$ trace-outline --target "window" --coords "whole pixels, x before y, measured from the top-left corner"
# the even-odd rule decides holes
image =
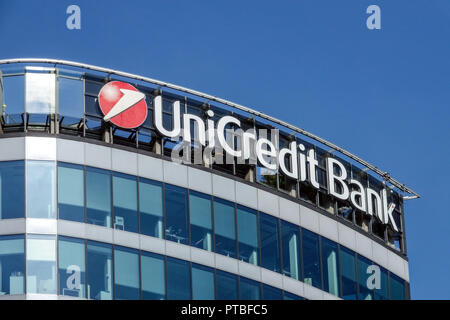
[[[24,294],[24,277],[25,271],[24,236],[22,235],[16,235],[12,236],[0,236],[0,295],[5,295]]]
[[[214,198],[214,215],[215,237],[215,252],[234,258],[236,258],[236,242],[235,219],[235,215],[234,204],[230,202],[218,198]]]
[[[338,267],[339,263],[338,258],[338,247],[336,243],[323,237],[321,242],[322,246],[322,261],[323,265],[322,270],[323,270],[324,286],[324,290],[336,296],[340,296],[339,281],[339,271]]]
[[[164,257],[159,255],[146,252],[142,252],[141,257],[141,263],[142,299],[147,300],[161,300],[165,299],[165,280],[164,261]]]
[[[376,289],[375,298],[378,300],[388,300],[389,298],[389,289],[388,278],[388,274],[387,270],[381,267],[380,268],[380,287]]]
[[[111,183],[110,172],[105,170],[90,167],[86,167],[86,207],[87,223],[108,227],[111,227]]]
[[[88,298],[99,300],[111,300],[112,298],[112,246],[108,244],[91,241],[87,241],[87,259],[88,281]]]
[[[257,215],[257,211],[238,205],[237,210],[237,223],[238,229],[239,251],[239,259],[254,265],[258,265],[258,234]]]
[[[56,82],[55,74],[49,73],[34,73],[28,70],[25,77],[25,85],[26,95],[25,93],[26,105],[25,110],[30,116],[30,122],[43,124],[46,123],[48,115],[55,113],[55,80]]]
[[[190,267],[189,262],[173,258],[167,257],[167,295],[169,300],[187,300],[191,298],[191,292],[190,285],[191,287],[190,276]]]
[[[405,284],[404,280],[403,280],[397,276],[391,273],[390,274],[390,286],[391,300],[404,300],[405,298]]]
[[[246,278],[240,277],[240,299],[243,300],[260,300],[260,283]]]
[[[301,279],[300,252],[300,238],[299,227],[293,224],[281,220],[282,251],[283,265],[283,274],[288,276],[297,280]]]
[[[359,289],[360,293],[359,295],[359,299],[362,300],[372,300],[373,298],[373,294],[374,294],[372,289],[368,289],[367,285],[367,281],[370,275],[371,275],[369,267],[373,264],[369,261],[369,260],[359,255],[357,256],[358,262],[358,267]]]
[[[319,243],[319,239],[318,235],[305,229],[302,229],[302,244],[303,256],[304,278],[304,282],[317,288],[321,288],[321,275]]]
[[[238,300],[238,280],[236,275],[225,272],[218,270],[216,270],[217,293],[217,300]]]
[[[84,210],[84,171],[83,166],[65,163],[58,163],[58,215],[59,219],[81,222],[84,222],[85,213]]]
[[[195,264],[192,264],[192,291],[194,300],[212,300],[215,298],[214,289],[215,291],[214,280],[214,269]]]
[[[270,286],[265,284],[264,283],[262,287],[263,291],[263,300],[281,300],[283,299],[283,295],[282,290]]]
[[[166,239],[172,241],[179,243],[188,244],[187,209],[187,193],[186,189],[171,185],[165,185],[165,198],[166,220]]]
[[[56,241],[54,236],[42,235],[28,235],[26,240],[27,254],[26,256],[27,260],[27,293],[56,294]]]
[[[189,192],[190,221],[191,241],[191,245],[208,251],[212,251],[212,228],[211,205],[211,196],[192,191]]]
[[[137,196],[137,184],[136,177],[114,172],[112,177],[113,181],[113,200],[114,210],[113,208],[114,216],[114,228],[131,232],[138,232]]]
[[[260,224],[261,246],[261,266],[275,272],[280,272],[281,268],[280,255],[279,232],[278,227],[278,219],[263,213],[260,213]]]
[[[74,129],[78,130],[83,119],[84,112],[83,91],[83,81],[80,79],[74,79],[62,77],[58,77],[58,88],[59,92],[58,94],[59,102],[58,106],[59,120],[62,126],[62,127]]]
[[[1,111],[4,111],[3,117],[6,125],[18,125],[23,124],[23,120],[22,115],[24,112],[25,99],[24,98],[25,86],[24,76],[11,76],[5,77],[4,75],[3,80],[3,103],[6,107]]]
[[[56,169],[55,162],[41,161],[27,161],[26,175],[27,179],[26,198],[27,196],[27,217],[32,218],[56,218]]]
[[[85,298],[85,285],[86,281],[85,262],[85,240],[65,237],[60,236],[58,240],[58,258],[59,280],[59,294],[62,295],[83,298]]]
[[[0,219],[23,218],[25,209],[24,202],[25,187],[24,186],[25,176],[24,161],[8,161],[4,162],[0,162]]]
[[[342,279],[342,285],[343,299],[348,300],[356,300],[357,298],[356,268],[356,262],[355,253],[347,248],[340,246],[340,256]]]
[[[162,187],[161,183],[151,181],[146,179],[140,178],[139,185],[139,197],[140,219],[140,233],[157,238],[163,238],[163,216],[162,193]]]
[[[139,300],[140,296],[139,266],[139,256],[137,250],[123,247],[116,246],[114,252],[114,267],[115,299]]]

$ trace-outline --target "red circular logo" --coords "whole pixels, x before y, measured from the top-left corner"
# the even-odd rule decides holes
[[[117,126],[128,129],[136,128],[143,124],[147,117],[148,110],[144,94],[131,85],[127,83],[119,81],[112,81],[103,86],[98,96],[100,109],[104,115],[104,120],[109,121]]]

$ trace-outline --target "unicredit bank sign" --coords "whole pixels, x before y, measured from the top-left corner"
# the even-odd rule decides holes
[[[214,113],[211,109],[205,112],[206,120],[195,114],[184,113],[182,119],[180,111],[180,101],[173,102],[173,109],[172,128],[168,129],[163,126],[162,96],[156,96],[153,101],[154,113],[154,126],[161,135],[180,140],[185,143],[190,144],[193,138],[196,144],[203,146],[205,150],[211,150],[218,147],[230,156],[245,160],[250,160],[254,154],[259,164],[269,170],[279,170],[287,176],[302,181],[308,181],[315,189],[321,189],[316,174],[316,168],[318,164],[314,149],[306,150],[304,145],[295,141],[291,142],[287,148],[278,149],[276,142],[270,140],[252,130],[242,131],[241,122],[238,118],[229,115],[221,117],[216,124],[213,119]],[[348,173],[344,165],[335,158],[326,157],[328,193],[341,200],[348,200],[355,208],[379,219],[382,223],[391,225],[394,230],[399,231],[393,216],[395,203],[388,204],[387,190],[385,188],[379,193],[373,189],[363,186],[357,179],[348,179]],[[110,122],[119,127],[130,129],[138,127],[143,124],[147,116],[147,106],[145,100],[145,95],[129,84],[118,81],[113,81],[106,84],[101,90],[98,97],[100,108],[104,115],[104,120]],[[235,136],[240,137],[238,146],[233,141]],[[195,129],[195,137],[191,137],[191,128]]]

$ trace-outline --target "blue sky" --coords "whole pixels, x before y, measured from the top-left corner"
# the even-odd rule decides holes
[[[0,58],[43,57],[78,61],[147,76],[181,85],[221,97],[253,108],[306,129],[343,147],[383,169],[421,194],[423,198],[406,203],[406,222],[412,299],[450,299],[450,219],[448,182],[450,178],[450,123],[450,2],[443,0],[400,0],[392,1],[370,0],[314,0],[275,2],[271,1],[209,1],[205,0],[179,1],[117,1],[46,0],[40,1],[0,0]],[[66,7],[74,3],[81,7],[81,30],[70,31],[66,27]],[[381,30],[367,30],[365,9],[373,3],[381,7]]]

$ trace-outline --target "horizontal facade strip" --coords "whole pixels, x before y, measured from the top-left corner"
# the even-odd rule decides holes
[[[0,139],[0,149],[9,151],[0,153],[0,161],[17,160],[40,160],[59,161],[95,167],[138,176],[171,184],[212,195],[255,209],[310,230],[334,241],[364,256],[409,282],[408,261],[393,250],[389,249],[373,240],[367,235],[336,220],[329,214],[320,213],[312,208],[290,200],[277,194],[235,179],[231,179],[219,174],[209,172],[201,169],[179,164],[156,157],[108,146],[69,139],[33,136]],[[38,228],[39,222],[33,224],[27,223],[27,230],[32,233],[41,233],[32,228]],[[55,226],[40,226],[44,228],[55,228]],[[1,227],[0,233],[4,230],[14,230],[9,228],[5,229]],[[3,220],[0,225],[11,222]]]

